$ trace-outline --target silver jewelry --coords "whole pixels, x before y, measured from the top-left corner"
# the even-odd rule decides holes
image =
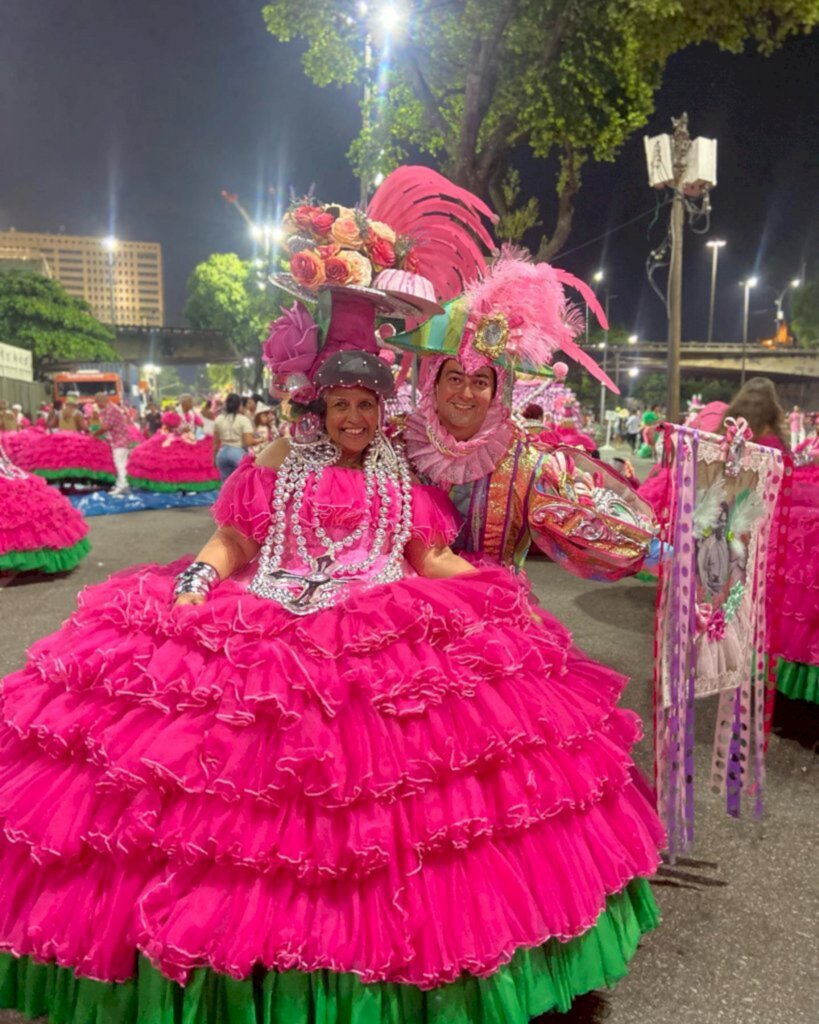
[[[278,602],[295,614],[305,615],[334,605],[347,584],[360,583],[371,586],[400,579],[403,575],[404,549],[411,535],[412,519],[412,482],[408,463],[379,431],[367,450],[363,467],[365,488],[364,519],[348,535],[337,540],[331,539],[320,523],[313,499],[309,522],[314,553],[310,551],[304,529],[303,505],[307,498],[315,499],[324,470],[336,462],[341,451],[325,436],[310,444],[294,444],[279,470],[273,493],[271,523],[260,553],[257,571],[249,588],[255,594]],[[340,561],[338,556],[358,543],[370,548],[360,559]],[[294,568],[283,568],[285,551]],[[367,575],[382,558],[384,562],[375,574]],[[398,485],[398,495],[394,497],[389,484]]]
[[[27,474],[14,463],[8,456],[2,443],[0,443],[0,476],[10,479],[23,479]]]
[[[193,563],[177,575],[173,595],[175,599],[184,594],[195,594],[205,596],[220,582],[220,576],[217,570],[208,563],[199,561]]]

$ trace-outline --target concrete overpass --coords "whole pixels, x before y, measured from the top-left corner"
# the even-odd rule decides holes
[[[762,375],[789,381],[802,381],[819,380],[819,352],[802,349],[768,349],[756,344],[748,344],[746,351],[746,376]],[[681,369],[684,375],[706,377],[711,376],[730,377],[741,374],[743,345],[738,344],[687,342],[681,347]],[[618,346],[614,358],[619,359],[621,372],[634,365],[644,372],[664,372],[667,368],[667,345],[663,343],[646,342],[630,346]]]
[[[180,327],[152,327],[136,325],[118,325],[113,346],[120,356],[123,362],[141,365],[155,363],[166,365],[185,365],[211,363],[234,363],[239,357],[233,347],[220,331],[210,330],[198,330]]]

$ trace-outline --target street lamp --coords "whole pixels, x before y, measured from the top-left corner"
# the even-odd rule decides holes
[[[631,334],[628,338],[628,344],[632,345],[636,345],[639,340],[638,334]]]
[[[115,256],[119,243],[117,238],[111,234],[102,238],[101,243],[103,248],[107,254],[111,326],[116,327],[116,304],[114,270],[114,264]]]
[[[726,245],[726,241],[714,239],[707,242],[706,247],[711,249],[712,253],[711,280],[707,342],[710,344],[713,339],[713,329],[715,302],[715,293],[717,274],[717,265],[719,250]]]
[[[750,290],[758,285],[758,279],[755,277],[749,277],[742,284],[744,292],[743,330],[742,337],[741,373],[740,384],[741,388],[745,384],[746,372],[746,364],[748,333],[749,309],[749,298]]]
[[[787,292],[792,288],[797,288],[801,286],[802,282],[800,278],[795,278],[788,283],[782,290],[776,300],[776,314],[777,328],[780,321],[784,320],[783,303]]]

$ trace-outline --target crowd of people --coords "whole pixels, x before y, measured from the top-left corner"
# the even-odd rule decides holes
[[[651,788],[631,758],[642,724],[617,703],[627,680],[577,649],[569,630],[534,598],[524,567],[533,546],[576,575],[609,582],[636,574],[658,559],[656,503],[595,456],[596,444],[571,414],[548,424],[535,406],[514,415],[510,403],[515,367],[546,371],[559,351],[610,387],[609,377],[573,342],[583,323],[569,312],[568,287],[576,287],[593,314],[604,316],[594,293],[572,277],[508,250],[487,266],[483,202],[426,168],[401,168],[380,185],[365,215],[334,204],[296,206],[284,220],[294,240],[290,271],[276,282],[297,296],[328,294],[321,326],[299,302],[273,324],[263,352],[280,407],[230,393],[220,405],[183,395],[175,408],[146,407],[134,447],[132,413],[102,395],[88,411],[67,400],[50,423],[20,431],[1,408],[0,480],[9,500],[36,502],[17,437],[38,430],[49,442],[63,434],[108,446],[114,488],[216,489],[213,533],[194,559],[126,569],[81,593],[75,613],[0,684],[0,1003],[69,1021],[244,1021],[522,1024],[625,975],[642,937],[660,923],[650,883],[666,841]],[[398,424],[387,424],[384,409],[395,390],[395,369],[380,356],[377,316],[422,321],[402,339],[423,360],[416,407]],[[754,400],[739,397],[729,412],[753,418]],[[446,217],[424,217],[454,191]],[[447,325],[438,337],[426,329],[431,318]],[[759,428],[779,437],[781,419]],[[417,233],[417,247],[393,248]]]

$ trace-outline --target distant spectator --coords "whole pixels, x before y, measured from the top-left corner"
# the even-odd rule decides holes
[[[214,421],[214,442],[215,462],[223,483],[238,466],[245,453],[252,447],[254,441],[252,421],[241,411],[241,397],[237,394],[233,393],[227,396],[223,412]]]

